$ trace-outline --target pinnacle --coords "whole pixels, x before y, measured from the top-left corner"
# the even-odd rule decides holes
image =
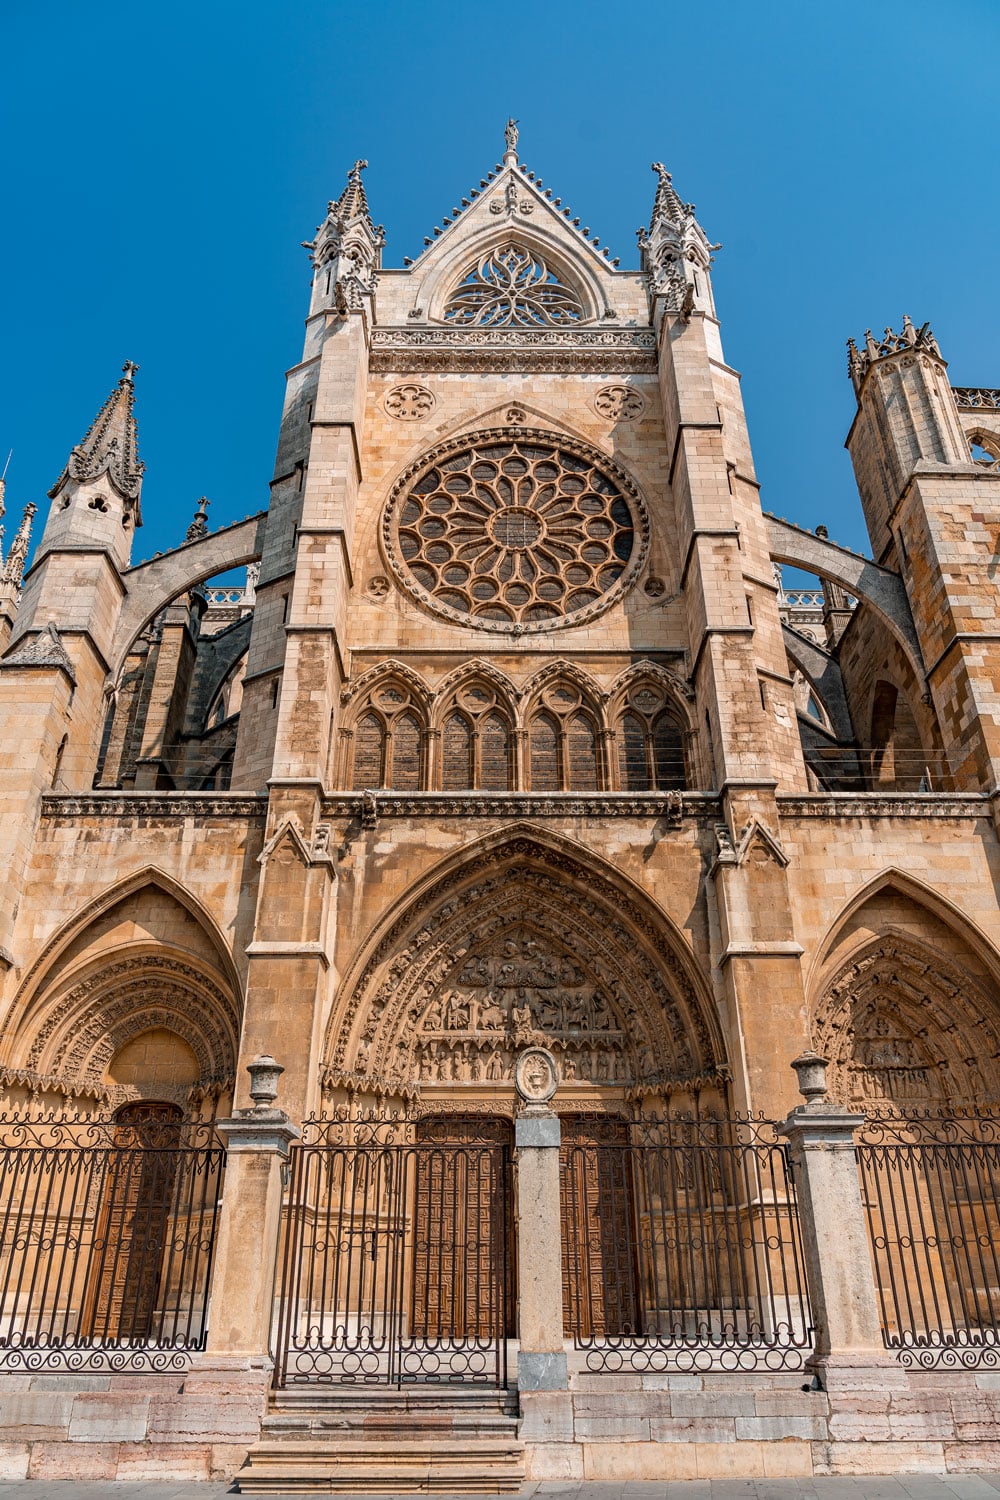
[[[138,457],[136,424],[133,407],[134,397],[134,376],[139,367],[131,361],[126,361],[122,376],[93,421],[82,442],[72,449],[65,469],[48,493],[54,499],[67,478],[83,481],[97,478],[106,473],[124,498],[134,502],[138,500],[144,467]]]
[[[371,221],[369,206],[361,174],[369,165],[366,159],[358,159],[349,171],[347,184],[335,206],[331,205],[339,218],[345,223],[358,218],[365,218]]]

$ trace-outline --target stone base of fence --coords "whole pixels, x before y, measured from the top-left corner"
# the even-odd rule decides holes
[[[804,1373],[592,1375],[573,1373],[566,1391],[522,1391],[520,1432],[528,1479],[633,1480],[742,1477],[768,1478],[897,1473],[959,1473],[1000,1470],[1000,1373],[984,1371],[902,1371],[887,1382],[885,1366],[877,1366],[827,1390],[803,1389]],[[227,1481],[237,1474],[258,1436],[267,1401],[270,1370],[243,1362],[212,1362],[178,1375],[36,1373],[4,1375],[0,1409],[0,1479]]]
[[[878,1365],[867,1372],[857,1367],[851,1385],[837,1380],[829,1390],[803,1389],[804,1374],[571,1375],[569,1392],[522,1392],[522,1437],[528,1479],[587,1479],[609,1481],[743,1477],[767,1478],[900,1473],[960,1473],[1000,1469],[1000,1373],[983,1371],[911,1372]]]
[[[212,1359],[175,1375],[135,1373],[82,1374],[54,1371],[3,1374],[0,1404],[0,1479],[163,1481],[221,1481],[230,1479],[242,1465],[249,1447],[258,1440],[271,1378],[270,1363]]]

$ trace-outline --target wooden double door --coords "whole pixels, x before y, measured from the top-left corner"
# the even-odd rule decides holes
[[[516,1222],[512,1158],[512,1122],[500,1118],[455,1116],[427,1119],[418,1130],[415,1169],[411,1329],[416,1336],[485,1339],[502,1327],[504,1336],[516,1335]],[[561,1116],[561,1219],[564,1323],[565,1333],[599,1337],[639,1331],[634,1194],[625,1122],[613,1117],[595,1117]]]
[[[164,1253],[167,1244],[177,1176],[177,1153],[169,1148],[169,1126],[182,1118],[182,1111],[174,1105],[139,1104],[122,1108],[116,1115],[111,1145],[102,1151],[99,1192],[81,1322],[81,1334],[94,1342],[131,1344],[145,1342],[153,1335]]]

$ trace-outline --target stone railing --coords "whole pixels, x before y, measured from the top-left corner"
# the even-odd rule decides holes
[[[1000,409],[1000,389],[952,387],[952,392],[959,409]]]

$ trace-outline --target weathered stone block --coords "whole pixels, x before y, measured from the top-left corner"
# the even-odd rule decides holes
[[[75,1397],[69,1427],[70,1442],[92,1443],[131,1442],[141,1441],[147,1436],[150,1400],[129,1399],[115,1393],[108,1392]]]
[[[29,1441],[50,1439],[61,1440],[67,1436],[75,1397],[70,1392],[25,1392],[6,1394],[0,1405],[0,1433]]]
[[[119,1449],[118,1443],[80,1443],[43,1441],[32,1444],[27,1477],[31,1480],[110,1480],[116,1477]]]
[[[168,1477],[173,1482],[204,1482],[212,1478],[212,1450],[209,1444],[140,1444],[122,1443],[120,1450],[115,1478],[120,1482],[162,1482]],[[247,1449],[241,1449],[244,1456]]]
[[[630,1480],[670,1480],[693,1479],[698,1477],[694,1446],[672,1445],[668,1447],[657,1443],[614,1444],[590,1443],[582,1446],[584,1479],[618,1483]]]
[[[30,1453],[30,1445],[26,1442],[0,1442],[0,1481],[9,1482],[26,1479]]]

